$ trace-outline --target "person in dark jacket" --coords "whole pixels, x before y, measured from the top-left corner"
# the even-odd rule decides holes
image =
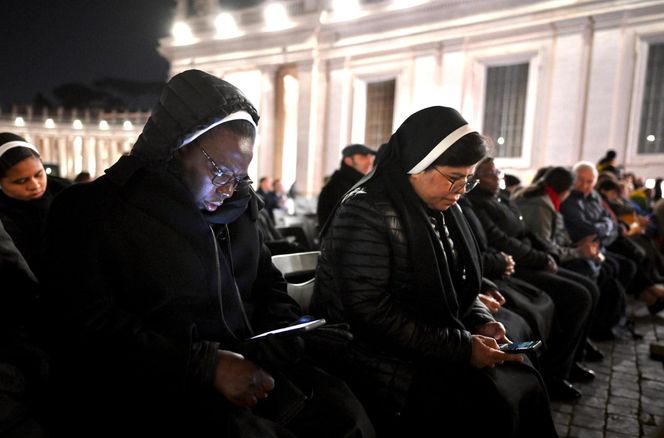
[[[555,306],[553,300],[543,291],[524,281],[514,278],[515,264],[513,259],[510,255],[500,252],[489,246],[487,237],[480,221],[467,198],[463,198],[458,202],[478,243],[482,258],[483,272],[483,289],[498,289],[505,297],[505,306],[523,317],[528,323],[536,337],[532,339],[542,340],[543,346],[538,353],[542,354],[548,350],[547,344],[554,327]]]
[[[574,179],[573,175],[568,169],[561,167],[551,167],[536,183],[525,189],[515,201],[521,212],[528,231],[549,245],[552,253],[560,265],[582,275],[595,279],[600,291],[597,308],[593,317],[589,336],[603,338],[603,333],[609,332],[624,316],[625,307],[624,300],[624,290],[609,271],[594,234],[585,237],[576,243],[572,241],[565,227],[563,217],[560,213],[560,206],[570,194]],[[598,350],[588,343],[586,356],[593,355],[599,358]]]
[[[247,176],[258,120],[256,110],[235,86],[199,70],[188,70],[170,79],[132,151],[93,182],[71,186],[54,201],[48,221],[46,250],[50,261],[44,280],[47,309],[52,321],[54,394],[58,394],[53,427],[62,436],[131,436],[355,437],[374,436],[373,428],[360,404],[343,382],[302,359],[303,350],[314,338],[268,336],[259,340],[248,340],[256,334],[296,323],[301,309],[286,292],[286,284],[262,242],[256,223],[260,203]]]
[[[515,277],[528,282],[547,293],[554,300],[557,318],[562,333],[551,339],[548,360],[543,363],[544,369],[543,374],[546,380],[551,398],[563,400],[571,400],[581,396],[581,392],[570,383],[570,381],[588,381],[594,379],[594,373],[578,362],[583,359],[586,340],[590,326],[590,317],[597,303],[599,292],[596,285],[593,281],[575,273],[558,267],[548,245],[534,235],[527,233],[520,211],[510,200],[499,195],[498,172],[492,158],[488,157],[477,166],[476,175],[480,181],[478,189],[468,194],[468,198],[484,229],[490,246],[513,257],[516,265]]]
[[[477,245],[457,203],[461,195],[476,186],[473,174],[475,164],[486,154],[486,140],[467,124],[456,110],[444,107],[430,107],[414,113],[396,131],[378,153],[375,171],[361,184],[346,195],[322,230],[321,254],[312,301],[312,312],[332,321],[349,322],[354,335],[343,366],[351,385],[384,430],[398,433],[400,424],[407,436],[430,435],[433,430],[454,430],[465,436],[557,436],[551,419],[548,401],[537,371],[525,364],[523,356],[503,353],[498,345],[510,342],[503,325],[495,320],[477,297],[481,284],[481,263]]]
[[[55,195],[70,184],[66,179],[51,176],[47,176],[37,148],[23,138],[14,133],[0,133],[0,217],[6,230],[34,273],[39,276],[40,270],[40,259],[43,247],[43,229],[48,209]]]
[[[3,414],[0,420],[0,435],[9,438],[20,438],[24,437],[39,438],[48,436],[39,419],[43,392],[48,374],[48,362],[44,352],[35,342],[33,330],[38,292],[37,280],[0,221],[0,277],[2,284],[0,296],[0,410]]]
[[[352,188],[360,179],[371,171],[376,153],[373,149],[361,144],[353,144],[345,147],[342,151],[342,158],[339,169],[335,171],[322,189],[318,199],[317,209],[318,223],[321,228],[324,225],[336,205],[346,192]]]
[[[565,226],[573,240],[578,241],[591,235],[595,235],[600,245],[600,249],[606,258],[606,263],[610,264],[620,282],[626,290],[647,304],[650,312],[654,314],[664,309],[664,288],[658,284],[644,271],[643,267],[624,255],[615,251],[620,249],[619,243],[625,240],[619,222],[612,214],[610,207],[606,205],[601,196],[594,189],[599,174],[591,162],[582,162],[575,163],[573,168],[574,180],[573,190],[566,200],[561,204],[560,210],[565,222]]]

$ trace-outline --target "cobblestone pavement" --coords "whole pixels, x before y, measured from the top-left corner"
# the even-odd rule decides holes
[[[644,335],[642,340],[633,340],[629,335],[613,341],[595,343],[605,354],[604,361],[597,363],[588,363],[587,366],[596,372],[596,378],[593,382],[584,384],[575,384],[584,394],[575,404],[552,402],[553,415],[560,437],[601,438],[664,437],[664,366],[662,362],[651,359],[649,352],[650,343],[655,341],[664,342],[664,311],[654,318],[649,315],[644,305],[638,302],[630,302],[627,309],[636,323],[636,331]]]

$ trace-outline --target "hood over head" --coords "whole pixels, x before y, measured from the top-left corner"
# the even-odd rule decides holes
[[[162,91],[159,102],[154,108],[141,134],[132,149],[131,154],[149,162],[169,162],[177,150],[217,124],[230,115],[242,112],[248,114],[253,123],[257,124],[259,117],[255,108],[237,87],[221,79],[200,70],[187,70],[172,77]]]

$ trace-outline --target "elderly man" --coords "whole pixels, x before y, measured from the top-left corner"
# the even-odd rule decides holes
[[[300,360],[304,341],[297,336],[247,340],[258,333],[289,325],[299,319],[301,310],[287,294],[283,277],[273,264],[256,225],[259,203],[246,172],[252,158],[258,114],[238,88],[203,71],[189,70],[172,77],[132,151],[92,183],[73,186],[54,202],[47,232],[48,271],[45,280],[54,344],[54,382],[60,410],[55,429],[64,436],[215,436],[272,437],[315,436],[371,436],[375,435],[363,409],[343,382]]]
[[[376,151],[373,150],[362,144],[353,144],[345,147],[342,151],[342,157],[340,168],[334,172],[329,181],[322,189],[318,200],[317,213],[319,225],[322,227],[327,220],[337,203],[349,189],[353,187],[361,178],[372,170]]]
[[[664,308],[664,289],[653,282],[641,267],[628,258],[611,250],[617,247],[616,241],[624,239],[619,224],[612,215],[600,196],[594,189],[598,175],[596,167],[593,163],[582,161],[573,166],[574,180],[573,190],[566,200],[561,204],[560,211],[564,218],[565,225],[573,241],[577,242],[594,235],[601,247],[602,252],[606,257],[604,269],[608,271],[607,275],[616,277],[627,291],[638,297],[648,305],[651,312],[656,313]]]

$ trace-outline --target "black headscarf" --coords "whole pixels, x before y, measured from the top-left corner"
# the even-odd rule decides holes
[[[409,255],[417,289],[422,293],[418,294],[418,307],[424,315],[441,315],[441,306],[456,316],[451,323],[464,328],[458,318],[459,307],[466,307],[468,303],[458,303],[456,293],[447,293],[455,290],[445,253],[431,225],[430,216],[426,206],[413,189],[407,172],[420,162],[451,133],[468,124],[455,109],[437,106],[424,109],[411,115],[379,150],[374,170],[354,187],[358,187],[371,180],[379,180],[401,220],[407,236]],[[466,287],[473,289],[475,296],[480,287],[481,273],[477,244],[458,206],[453,204],[444,215],[451,232],[459,237],[460,255],[468,271]]]

